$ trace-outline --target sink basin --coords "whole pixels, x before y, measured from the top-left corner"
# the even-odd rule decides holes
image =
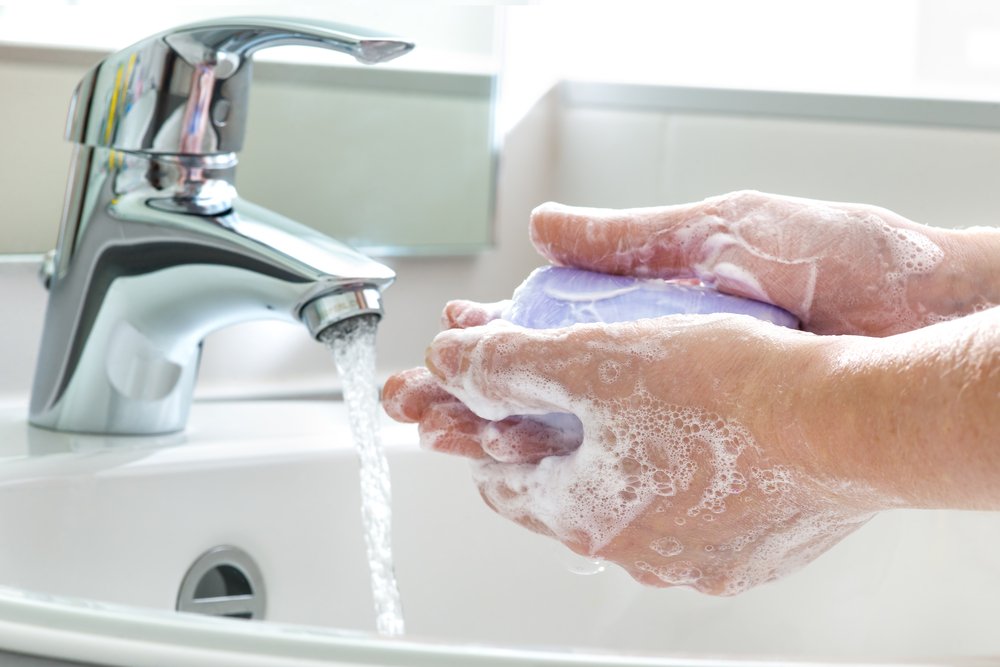
[[[1000,654],[1000,568],[994,560],[1000,543],[1000,514],[902,511],[883,514],[799,573],[733,598],[711,598],[686,589],[644,589],[614,567],[591,576],[577,574],[582,561],[559,545],[498,518],[481,503],[462,460],[418,450],[414,427],[386,422],[383,434],[392,472],[396,565],[408,632],[402,641],[373,638],[374,621],[361,528],[357,468],[342,404],[322,401],[196,402],[186,433],[162,438],[109,438],[52,433],[26,426],[24,405],[0,404],[0,592],[0,648],[35,653],[26,637],[87,626],[83,644],[135,635],[149,645],[212,641],[213,650],[252,650],[260,660],[288,643],[316,659],[339,660],[337,650],[375,650],[358,662],[388,664],[578,664],[582,653],[597,655],[592,664],[707,664],[724,655],[735,660],[779,656],[792,660],[928,661]],[[236,547],[255,561],[266,590],[265,623],[174,614],[182,579],[199,556],[221,544]],[[124,664],[146,664],[137,655],[119,651]],[[300,664],[284,654],[284,664]]]

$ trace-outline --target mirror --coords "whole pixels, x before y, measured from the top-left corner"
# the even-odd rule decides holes
[[[35,254],[55,247],[71,147],[62,136],[71,93],[82,76],[106,54],[167,28],[210,17],[279,14],[362,25],[414,40],[418,49],[397,61],[373,67],[360,66],[342,55],[303,47],[280,47],[256,56],[246,139],[236,178],[240,195],[374,255],[462,255],[484,250],[491,244],[496,155],[493,119],[497,56],[498,9],[491,7],[422,6],[293,0],[281,3],[254,1],[198,6],[182,2],[143,16],[127,16],[110,4],[67,0],[56,9],[0,0],[0,141],[0,193],[5,205],[0,217],[0,253]]]

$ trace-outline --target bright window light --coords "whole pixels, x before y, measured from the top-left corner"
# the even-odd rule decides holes
[[[361,26],[412,39],[418,44],[418,49],[393,65],[401,68],[461,71],[495,71],[497,8],[490,5],[458,5],[442,2],[404,2],[399,0],[368,2],[353,0],[175,0],[153,3],[119,0],[0,0],[0,42],[70,48],[116,50],[171,27],[209,18],[246,15],[310,18]],[[343,57],[316,49],[284,47],[261,53],[263,59],[349,63]]]
[[[509,9],[507,44],[519,70],[538,76],[539,69],[556,78],[629,83],[899,96],[1000,99],[1000,4],[990,0],[705,0],[619,1],[591,3],[569,0],[541,0],[534,5]],[[530,33],[523,40],[514,32],[520,28]]]

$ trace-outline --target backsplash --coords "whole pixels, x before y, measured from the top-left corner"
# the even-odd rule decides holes
[[[995,104],[967,101],[915,100],[740,91],[718,91],[622,86],[595,87],[571,82],[563,84],[557,131],[557,195],[567,203],[610,207],[643,206],[693,201],[735,190],[750,189],[825,200],[860,202],[882,206],[922,223],[948,227],[998,224],[1000,217],[1000,124]]]

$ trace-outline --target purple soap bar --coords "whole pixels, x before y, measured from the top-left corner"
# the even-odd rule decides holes
[[[514,293],[512,303],[503,314],[503,318],[515,324],[530,328],[558,328],[578,323],[619,322],[677,314],[733,313],[750,315],[785,327],[798,328],[799,322],[795,316],[771,304],[724,294],[706,286],[686,284],[662,280],[610,275],[572,268],[550,266],[535,270]]]

